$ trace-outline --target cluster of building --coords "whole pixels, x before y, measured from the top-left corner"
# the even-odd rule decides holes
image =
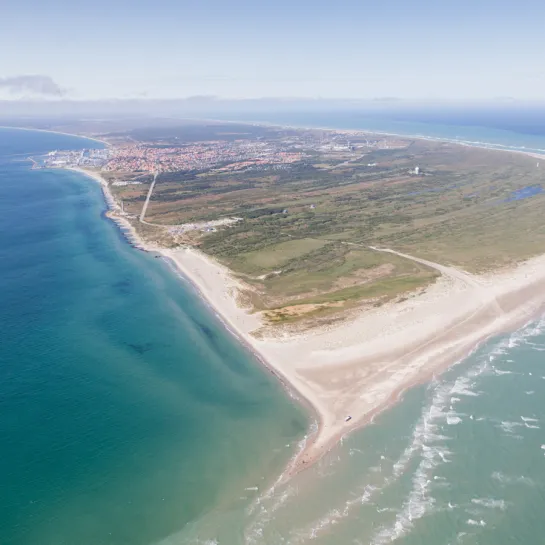
[[[109,160],[111,154],[110,149],[86,149],[74,151],[59,150],[51,151],[43,158],[43,165],[39,165],[46,167],[53,168],[74,166],[100,168]]]
[[[257,165],[276,164],[286,164],[300,161],[303,154],[299,152],[291,153],[279,147],[269,143],[241,140],[231,142],[221,141],[211,141],[191,144],[179,147],[159,147],[142,144],[132,144],[114,149],[110,158],[103,168],[110,171],[147,172],[172,172],[188,170],[199,170],[219,166],[219,170],[238,170]]]
[[[302,157],[301,153],[280,152],[274,156],[264,159],[260,159],[235,162],[216,169],[219,172],[224,172],[258,168],[273,165],[285,165],[301,161]]]
[[[57,167],[74,166],[100,168],[107,171],[157,173],[213,169],[218,172],[230,172],[244,170],[283,169],[308,157],[308,153],[337,154],[351,155],[356,152],[365,152],[375,149],[392,149],[406,147],[407,143],[396,138],[361,134],[356,131],[320,131],[311,130],[264,140],[260,138],[254,139],[222,140],[195,142],[182,145],[165,144],[159,145],[147,142],[133,143],[102,149],[87,149],[75,151],[55,151],[50,153],[40,162],[35,161],[35,166]],[[119,181],[118,185],[132,183]],[[375,166],[374,162],[367,166]]]
[[[188,223],[169,227],[168,230],[172,235],[178,235],[186,233],[190,231],[215,232],[218,228],[231,226],[243,220],[243,218],[237,217],[233,217],[229,218],[223,218],[216,220],[212,220],[205,222]]]

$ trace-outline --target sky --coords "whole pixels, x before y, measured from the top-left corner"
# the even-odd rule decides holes
[[[545,31],[545,3],[538,0],[336,0],[71,0],[15,0],[0,3],[0,99],[37,97],[50,99],[177,98],[205,95],[233,98],[279,97],[354,98],[398,97],[404,99],[482,99],[509,97],[526,100],[545,98]]]

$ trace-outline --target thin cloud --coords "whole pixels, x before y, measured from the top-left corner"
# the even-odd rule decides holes
[[[30,95],[46,97],[62,97],[66,95],[66,90],[57,84],[50,76],[42,75],[18,75],[20,76],[0,77],[0,90],[6,91],[12,96]]]

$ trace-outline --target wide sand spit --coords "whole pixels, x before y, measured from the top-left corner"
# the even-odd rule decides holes
[[[476,276],[452,267],[428,261],[390,249],[370,247],[374,251],[391,252],[436,269],[442,274],[433,285],[399,302],[392,302],[356,313],[345,321],[299,333],[280,332],[257,336],[253,334],[264,326],[261,316],[241,306],[239,294],[244,285],[225,267],[212,258],[193,248],[166,249],[148,245],[140,241],[139,245],[164,256],[192,283],[225,323],[287,387],[311,407],[318,416],[318,430],[306,443],[286,472],[286,476],[309,466],[329,450],[345,434],[371,421],[373,417],[399,399],[407,388],[430,379],[450,365],[464,358],[480,344],[490,337],[516,329],[545,311],[545,255],[533,258],[510,269],[491,274]],[[129,222],[121,215],[106,182],[98,173],[75,169],[90,176],[101,183],[115,221],[135,239],[137,235]]]
[[[488,276],[474,276],[460,270],[384,249],[375,251],[389,251],[437,269],[442,274],[437,282],[421,293],[402,301],[363,311],[345,322],[297,334],[280,334],[259,339],[251,334],[263,326],[260,317],[239,306],[237,296],[242,284],[224,267],[195,248],[162,251],[195,286],[234,332],[239,335],[282,380],[296,390],[314,409],[319,417],[319,428],[298,457],[291,471],[296,471],[312,463],[335,444],[346,433],[370,421],[379,412],[397,400],[408,387],[429,379],[436,373],[465,357],[480,343],[494,335],[514,330],[541,313],[545,308],[545,256],[534,258],[510,270]]]

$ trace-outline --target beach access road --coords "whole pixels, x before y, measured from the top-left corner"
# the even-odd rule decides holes
[[[144,204],[139,218],[140,222],[144,223],[144,220],[151,196],[155,186],[157,179],[158,174],[157,171],[154,175],[152,183],[150,187]]]
[[[456,268],[447,266],[420,258],[391,249],[387,248],[379,248],[372,246],[368,246],[369,249],[380,252],[390,253],[398,256],[407,259],[423,264],[438,271],[445,276],[459,281],[468,286],[474,287],[478,287],[482,286],[481,282],[473,275]]]
[[[434,269],[440,272],[443,276],[468,287],[477,290],[477,294],[486,302],[490,302],[494,305],[496,310],[500,314],[504,312],[495,297],[490,301],[490,290],[486,289],[482,281],[477,277],[465,271],[452,267],[447,266],[390,249],[386,248],[379,248],[372,246],[368,246],[372,250],[382,252],[391,253],[403,258],[417,262]]]

